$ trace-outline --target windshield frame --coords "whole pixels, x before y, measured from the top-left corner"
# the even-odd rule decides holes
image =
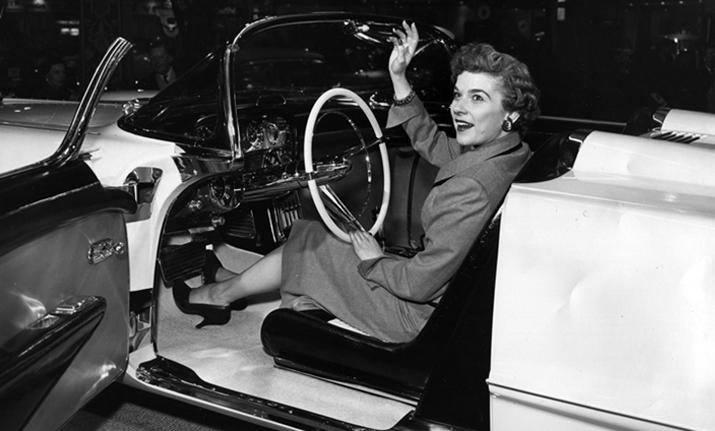
[[[363,42],[383,45],[385,50],[390,49],[391,43],[388,38],[394,28],[400,25],[403,19],[387,16],[338,12],[315,13],[268,17],[250,23],[241,30],[230,43],[210,54],[136,111],[121,118],[118,123],[121,128],[135,134],[173,142],[190,154],[236,160],[243,159],[239,119],[244,108],[287,102],[305,104],[322,94],[323,89],[298,86],[276,94],[270,87],[256,90],[241,87],[241,49],[250,59],[247,48],[261,33],[285,27],[305,25],[340,25],[353,27],[355,32],[365,32],[354,35]],[[195,115],[188,122],[201,118],[201,113],[192,114],[190,109],[205,109],[207,118],[212,122],[212,131],[204,136],[188,130],[157,127],[153,123],[163,116],[165,124],[180,124],[182,115]],[[452,53],[455,47],[454,36],[445,29],[431,25],[418,23],[421,36],[420,45],[424,48],[437,42],[445,47],[447,53]],[[388,87],[377,79],[376,86],[365,85],[362,96],[372,98],[378,85],[381,93],[387,93]],[[193,80],[207,82],[217,91],[202,90],[192,83]],[[208,108],[199,97],[194,101],[181,96],[190,96],[193,90],[197,94],[205,94],[204,102],[216,108]],[[255,60],[260,63],[263,52]],[[375,106],[384,107],[385,103],[379,103]],[[260,49],[261,42],[255,42]],[[254,96],[256,100],[247,100]]]
[[[342,21],[344,25],[353,27],[357,38],[372,43],[391,46],[392,28],[400,28],[403,18],[382,15],[333,12],[318,12],[309,14],[278,16],[270,16],[250,23],[240,31],[226,49],[227,54],[231,50],[232,56],[226,56],[227,63],[224,72],[229,73],[238,70],[238,54],[242,47],[242,42],[264,31],[286,26],[313,24],[323,24]],[[436,43],[444,47],[447,52],[454,52],[456,44],[454,35],[444,28],[428,24],[416,23],[420,29],[420,42],[417,55],[429,46]],[[222,106],[231,111],[226,113],[227,118],[238,118],[237,105],[235,95],[235,75],[227,87],[230,91],[221,95],[223,101]],[[239,158],[243,157],[241,149],[241,136],[237,120],[234,126],[237,138],[233,144],[232,153]],[[378,28],[377,34],[367,35],[368,31]]]

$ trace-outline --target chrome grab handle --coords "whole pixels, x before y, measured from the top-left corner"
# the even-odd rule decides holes
[[[121,241],[116,241],[108,238],[92,243],[89,249],[87,256],[90,264],[97,264],[114,255],[120,256],[125,254],[127,248],[125,243]]]

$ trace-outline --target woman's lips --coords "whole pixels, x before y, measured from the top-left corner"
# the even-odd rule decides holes
[[[458,132],[462,132],[469,129],[474,126],[472,123],[470,123],[462,121],[456,121],[455,123],[455,127]]]

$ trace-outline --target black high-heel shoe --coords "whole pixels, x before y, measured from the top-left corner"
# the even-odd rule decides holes
[[[191,288],[182,281],[176,281],[173,286],[172,291],[175,302],[180,311],[186,314],[190,314],[199,315],[203,317],[202,321],[196,325],[196,328],[201,328],[208,325],[224,325],[231,319],[231,307],[225,306],[206,304],[196,304],[189,302],[189,295]]]
[[[224,267],[214,253],[210,251],[207,251],[205,257],[203,268],[202,276],[204,284],[216,282],[216,275],[219,269]],[[230,303],[228,307],[232,310],[238,311],[247,308],[247,302],[243,297]]]

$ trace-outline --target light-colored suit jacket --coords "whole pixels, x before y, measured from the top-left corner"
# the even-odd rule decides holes
[[[425,234],[424,249],[411,258],[390,255],[361,262],[357,268],[363,278],[386,289],[396,296],[411,302],[424,303],[436,300],[443,294],[449,281],[454,275],[481,231],[495,213],[514,179],[531,155],[529,147],[521,141],[516,132],[485,146],[465,149],[440,129],[416,96],[410,104],[392,107],[389,113],[387,127],[402,126],[409,137],[415,150],[430,163],[440,168],[422,208],[421,219]]]

